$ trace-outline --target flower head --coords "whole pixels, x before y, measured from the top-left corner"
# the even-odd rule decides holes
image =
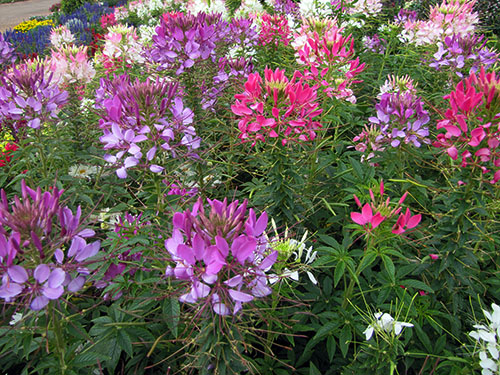
[[[278,253],[269,247],[264,232],[267,226],[267,214],[263,213],[258,219],[252,208],[247,214],[246,200],[240,205],[238,201],[231,202],[214,200],[208,200],[210,211],[206,212],[201,198],[191,210],[175,213],[173,219],[173,236],[165,241],[165,247],[175,263],[175,267],[168,266],[165,274],[187,282],[189,290],[179,298],[181,302],[192,303],[204,302],[203,306],[208,305],[218,315],[236,314],[242,309],[242,305],[255,299],[269,295],[271,291],[266,273],[276,261]]]

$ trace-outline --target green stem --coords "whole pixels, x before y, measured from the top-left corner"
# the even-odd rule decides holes
[[[64,357],[65,353],[65,346],[62,329],[61,322],[57,313],[55,306],[55,302],[52,302],[49,306],[51,317],[52,329],[54,333],[55,337],[56,350],[59,360],[61,375],[65,375],[67,368]]]
[[[35,130],[36,137],[37,147],[39,151],[39,154],[42,165],[42,173],[44,178],[47,178],[47,161],[45,155],[45,154],[42,143],[41,131],[40,128]]]
[[[370,237],[368,237],[367,240],[367,247],[356,269],[355,273],[355,277],[351,278],[348,286],[345,292],[344,297],[342,304],[342,309],[346,309],[352,296],[354,286],[360,275],[362,270],[361,266],[364,262],[364,258],[366,257],[369,252],[369,251],[374,245],[372,242]]]

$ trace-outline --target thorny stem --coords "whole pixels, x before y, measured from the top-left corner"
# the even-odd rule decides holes
[[[58,315],[57,316],[55,305],[55,300],[49,306],[49,312],[50,310],[52,328],[55,336],[56,351],[59,358],[59,360],[61,375],[65,375],[67,368],[64,357],[65,353],[65,346],[62,329],[61,322]]]

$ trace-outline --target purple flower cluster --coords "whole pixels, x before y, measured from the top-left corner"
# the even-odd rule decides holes
[[[81,211],[79,207],[74,215],[69,208],[60,205],[59,200],[62,192],[55,187],[51,192],[42,192],[40,188],[34,190],[28,187],[22,180],[22,197],[15,196],[13,203],[9,204],[4,189],[1,190],[0,215],[0,271],[2,282],[0,289],[0,297],[9,302],[20,299],[33,310],[41,310],[52,300],[57,300],[66,292],[76,292],[82,288],[91,271],[85,266],[89,263],[88,259],[97,254],[100,248],[100,240],[88,244],[86,239],[95,235],[93,230],[80,228]]]
[[[221,95],[225,92],[228,87],[242,87],[247,80],[249,74],[253,72],[253,64],[251,63],[251,59],[239,58],[231,58],[221,57],[218,62],[219,66],[219,70],[217,74],[213,79],[213,86],[205,91],[204,92],[201,103],[204,110],[212,109]]]
[[[15,51],[15,50],[9,42],[5,40],[4,36],[0,32],[0,69],[3,69],[5,65],[6,66],[11,64],[16,60]]]
[[[150,59],[159,65],[159,69],[164,70],[175,70],[176,75],[180,75],[187,69],[191,68],[197,62],[211,58],[215,58],[215,53],[216,43],[220,40],[225,38],[229,33],[229,29],[226,22],[221,19],[221,14],[214,14],[208,15],[204,13],[200,13],[196,16],[189,14],[182,14],[175,18],[171,17],[166,21],[162,18],[161,24],[156,29],[156,33],[153,37],[153,44],[150,53]]]
[[[382,94],[380,101],[375,107],[378,116],[369,118],[370,123],[378,125],[380,129],[381,133],[376,139],[377,143],[389,143],[393,147],[399,147],[402,141],[406,144],[412,143],[415,147],[420,147],[422,143],[430,144],[430,140],[427,138],[429,134],[428,128],[422,126],[428,123],[430,119],[427,111],[423,109],[423,103],[420,97],[418,97],[410,92],[399,92],[393,93],[386,93]]]
[[[180,297],[180,302],[195,303],[200,300],[204,301],[202,310],[209,306],[219,315],[237,314],[242,308],[242,304],[269,295],[272,291],[268,284],[268,277],[266,273],[276,261],[278,253],[270,248],[264,234],[268,219],[265,211],[258,219],[251,208],[247,214],[247,201],[240,205],[237,200],[228,204],[227,201],[207,200],[211,211],[206,214],[201,197],[191,210],[175,213],[173,219],[173,236],[165,241],[165,247],[175,263],[175,267],[168,266],[165,275],[189,282],[189,291]]]
[[[292,0],[276,0],[274,3],[274,9],[276,13],[292,16],[294,19],[299,20],[301,19],[299,3]]]
[[[376,34],[375,34],[371,37],[366,35],[363,39],[363,44],[366,50],[373,52],[373,53],[384,54],[386,49],[387,42],[385,39],[381,38]]]
[[[410,22],[416,22],[418,17],[418,13],[415,11],[410,10],[406,9],[401,9],[395,17],[394,19],[395,23],[400,24],[404,24],[409,21]]]
[[[451,37],[449,36],[445,38],[444,43],[438,42],[438,50],[433,56],[434,58],[429,62],[429,66],[437,70],[441,70],[445,67],[452,70],[461,78],[463,78],[462,70],[468,70],[468,74],[476,73],[481,66],[486,70],[498,61],[498,53],[486,47],[487,40],[485,40],[484,35],[479,36],[475,34],[470,34],[466,36],[461,36],[456,34]]]
[[[57,117],[58,109],[68,102],[68,92],[62,91],[58,88],[57,84],[52,82],[52,74],[46,75],[43,65],[36,65],[34,68],[28,65],[24,64],[17,68],[3,72],[0,76],[0,121],[11,133],[16,140],[18,139],[18,130],[26,124],[29,127],[36,129],[40,127],[43,123]]]
[[[100,138],[105,150],[116,150],[116,154],[106,154],[103,159],[119,167],[116,172],[119,178],[127,178],[127,169],[138,165],[147,166],[153,173],[160,173],[164,168],[159,165],[162,152],[167,152],[176,157],[182,149],[186,150],[188,155],[194,155],[194,150],[200,147],[200,138],[196,136],[195,130],[192,124],[194,115],[190,109],[184,107],[182,98],[178,95],[178,85],[159,78],[153,80],[149,78],[144,82],[137,80],[133,83],[127,74],[120,76],[116,76],[112,79],[101,79],[100,86],[96,93],[96,107],[101,113],[100,126],[104,133]]]

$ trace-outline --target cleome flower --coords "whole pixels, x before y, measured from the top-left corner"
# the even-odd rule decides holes
[[[24,304],[34,310],[39,310],[45,307],[50,301],[59,299],[63,294],[76,292],[82,288],[87,278],[93,272],[86,267],[90,263],[88,259],[96,255],[100,248],[100,240],[88,244],[86,240],[96,233],[90,229],[81,229],[80,224],[81,211],[79,207],[74,215],[68,207],[63,207],[59,202],[62,192],[55,187],[49,192],[42,192],[40,188],[34,190],[26,186],[22,179],[21,198],[15,195],[13,203],[9,204],[5,191],[1,189],[0,214],[0,273],[1,277],[0,296],[7,302],[18,302]]]
[[[474,325],[475,331],[471,331],[468,335],[475,339],[480,346],[479,356],[480,360],[480,365],[482,369],[482,375],[496,375],[500,373],[500,323],[500,306],[494,303],[491,304],[493,310],[491,313],[485,310],[482,311],[489,322],[488,326],[481,324]]]
[[[413,327],[414,325],[410,323],[396,321],[390,314],[386,313],[379,312],[374,314],[375,319],[374,323],[370,324],[364,332],[367,341],[371,339],[374,333],[382,333],[380,332],[393,333],[396,337],[401,333],[404,327]]]
[[[194,114],[189,108],[184,107],[182,99],[178,93],[178,85],[158,78],[154,80],[147,78],[144,83],[136,79],[133,83],[127,74],[120,76],[116,76],[112,79],[101,79],[100,87],[96,92],[96,106],[101,115],[100,126],[104,133],[100,138],[105,150],[115,150],[116,154],[106,154],[103,159],[119,167],[116,172],[119,178],[127,178],[127,169],[137,166],[146,166],[154,173],[159,173],[165,169],[161,166],[160,155],[166,157],[170,154],[175,157],[183,150],[190,156],[200,145],[200,138],[196,136],[195,130],[192,125]]]
[[[265,234],[268,219],[265,211],[258,219],[252,208],[247,212],[247,200],[241,204],[237,201],[232,202],[213,200],[207,200],[211,211],[206,213],[201,197],[191,210],[175,213],[173,219],[173,235],[165,241],[165,247],[175,265],[166,267],[166,275],[186,282],[188,291],[178,299],[185,303],[202,303],[202,311],[208,306],[218,315],[236,314],[241,310],[243,304],[271,294],[272,290],[268,285],[268,278],[266,274],[277,260],[278,252],[269,247]]]
[[[322,127],[320,123],[313,119],[323,112],[316,99],[317,95],[316,86],[310,87],[301,79],[296,81],[294,76],[291,81],[286,77],[283,70],[277,69],[273,71],[266,67],[264,82],[258,72],[249,74],[244,93],[235,95],[236,102],[231,107],[233,113],[241,118],[238,123],[238,127],[241,133],[239,137],[244,142],[252,141],[252,145],[267,138],[278,138],[284,146],[288,142],[308,141],[316,138],[316,130]]]

